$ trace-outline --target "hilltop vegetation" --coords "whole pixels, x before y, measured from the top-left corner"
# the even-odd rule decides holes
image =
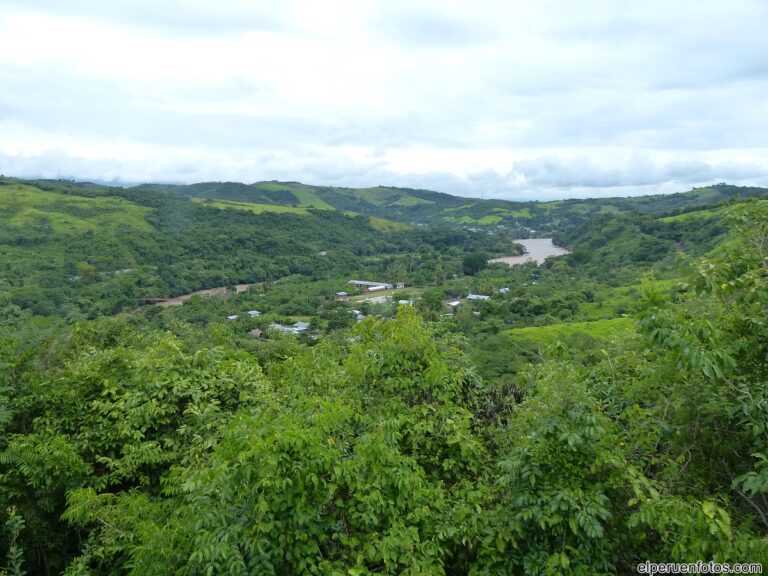
[[[230,574],[633,574],[639,561],[768,562],[768,438],[765,426],[768,401],[768,282],[764,252],[768,236],[768,202],[734,200],[731,187],[695,190],[680,196],[627,199],[513,205],[456,199],[450,206],[422,191],[346,192],[382,209],[400,203],[384,222],[334,205],[333,194],[297,185],[295,206],[281,202],[281,183],[257,187],[262,197],[239,197],[254,186],[222,185],[232,197],[217,196],[217,185],[196,184],[193,198],[155,185],[126,189],[60,182],[22,182],[5,178],[0,186],[0,382],[0,573],[85,575]],[[486,265],[489,256],[516,251],[510,231],[493,218],[545,218],[573,253],[538,264]],[[250,289],[209,298],[194,296],[178,307],[138,306],[139,298],[251,282]],[[405,288],[335,297],[350,277],[405,283]],[[438,209],[474,223],[414,227],[410,213]],[[306,333],[285,336],[270,325],[308,322]],[[467,300],[468,293],[490,296],[485,300]]]
[[[296,182],[260,182],[249,184],[230,182],[210,182],[186,185],[146,184],[126,189],[105,187],[86,183],[47,181],[29,183],[44,188],[67,189],[78,194],[108,194],[147,201],[151,198],[191,198],[221,207],[228,206],[260,212],[267,211],[304,213],[306,209],[331,210],[381,218],[402,223],[478,227],[495,227],[501,225],[520,237],[564,232],[580,226],[599,216],[609,217],[618,214],[638,214],[656,218],[715,209],[723,204],[751,197],[768,197],[768,189],[719,184],[674,194],[621,198],[579,199],[543,202],[466,198],[431,191],[406,188],[380,187],[359,189],[309,185]]]
[[[148,185],[137,187],[137,190],[156,190],[183,197],[227,200],[266,205],[306,208],[334,209],[409,223],[490,226],[504,225],[525,238],[533,230],[539,233],[551,233],[583,224],[597,216],[621,213],[645,214],[657,217],[714,207],[739,198],[768,196],[768,188],[740,187],[723,184],[694,189],[684,193],[624,198],[613,198],[540,202],[528,202],[463,198],[431,191],[402,188],[381,187],[360,189],[314,186],[293,182],[259,182],[252,184],[210,182],[190,185]]]

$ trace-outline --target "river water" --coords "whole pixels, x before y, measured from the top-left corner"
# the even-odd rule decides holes
[[[564,255],[571,252],[558,246],[554,245],[551,238],[537,238],[535,239],[518,239],[513,241],[522,245],[526,248],[527,253],[521,256],[509,256],[492,259],[487,262],[491,263],[505,263],[511,266],[533,261],[540,265],[547,257]]]

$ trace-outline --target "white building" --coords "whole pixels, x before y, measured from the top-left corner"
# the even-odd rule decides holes
[[[351,280],[347,283],[359,288],[362,288],[369,291],[376,286],[378,289],[383,289],[378,287],[382,286],[386,289],[390,289],[394,287],[392,284],[381,282],[377,282],[357,280]]]
[[[474,294],[470,293],[467,297],[468,300],[476,300],[485,301],[490,300],[490,296],[484,295]]]

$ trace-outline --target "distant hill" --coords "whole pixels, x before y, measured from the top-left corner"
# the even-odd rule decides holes
[[[670,216],[691,211],[717,207],[720,203],[753,196],[768,197],[768,188],[742,187],[720,184],[674,194],[623,198],[577,199],[547,202],[465,198],[427,190],[388,187],[360,188],[346,188],[308,185],[296,182],[282,182],[273,181],[248,184],[229,182],[210,182],[187,185],[146,184],[131,189],[138,191],[164,192],[174,196],[249,203],[265,206],[285,206],[301,208],[331,209],[388,219],[405,223],[458,226],[503,226],[515,230],[522,235],[536,235],[560,231],[565,227],[577,227],[599,214],[639,213],[657,216]]]
[[[768,188],[734,186],[723,183],[673,194],[591,199],[573,199],[543,202],[464,198],[432,191],[406,188],[379,187],[358,189],[315,186],[294,182],[260,182],[249,184],[208,182],[184,186],[151,185],[138,187],[133,190],[163,191],[178,197],[189,197],[208,205],[261,212],[267,210],[305,213],[309,210],[336,210],[369,216],[387,219],[381,229],[392,229],[392,221],[412,225],[460,227],[472,230],[493,230],[501,228],[518,237],[553,235],[557,242],[574,250],[572,261],[584,263],[602,261],[618,265],[630,262],[652,262],[684,252],[698,255],[710,250],[726,232],[724,205],[749,198],[768,198]]]
[[[348,188],[315,186],[294,182],[280,182],[274,181],[249,184],[226,182],[210,182],[187,185],[162,185],[154,184],[138,186],[138,190],[162,191],[177,196],[299,207],[305,208],[332,209],[404,221],[433,221],[441,216],[445,209],[461,206],[468,200],[447,194],[425,190],[385,187],[356,189]]]

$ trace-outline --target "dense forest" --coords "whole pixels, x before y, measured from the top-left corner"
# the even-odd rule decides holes
[[[107,187],[82,183],[1,179],[0,184],[0,435],[0,574],[135,575],[178,574],[450,574],[634,574],[640,562],[768,562],[768,204],[764,190],[717,186],[669,196],[548,203],[511,203],[447,198],[423,190],[349,191],[286,184]],[[486,262],[494,256],[520,254],[519,239],[549,231],[571,254],[510,267]],[[346,282],[353,278],[405,285],[378,293],[358,292]],[[176,307],[151,305],[157,299],[218,287],[225,289],[209,297],[194,295]],[[441,214],[417,219],[407,206],[439,206]],[[274,328],[296,322],[309,326],[296,335]],[[461,218],[445,220],[446,211],[462,206]],[[403,209],[386,212],[389,200]]]

